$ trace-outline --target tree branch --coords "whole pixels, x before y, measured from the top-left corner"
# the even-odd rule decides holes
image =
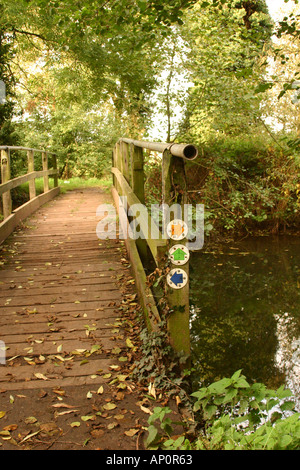
[[[14,26],[12,29],[12,32],[22,34],[29,36],[33,36],[38,38],[44,41],[45,42],[58,42],[53,40],[48,39],[41,35],[37,33],[33,33],[33,32],[16,29]]]

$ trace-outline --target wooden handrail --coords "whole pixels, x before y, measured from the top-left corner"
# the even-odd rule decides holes
[[[0,153],[1,157],[0,161],[1,173],[0,196],[2,196],[3,214],[4,220],[0,225],[0,244],[12,233],[18,223],[33,213],[37,208],[57,195],[60,191],[58,184],[58,179],[57,158],[55,153],[50,152],[43,150],[25,147],[9,146],[0,146]],[[27,151],[28,166],[28,170],[27,174],[11,179],[11,165],[10,152],[15,151]],[[21,206],[13,211],[12,206],[11,190],[27,182],[29,183],[29,195],[30,201]],[[43,170],[39,171],[34,171],[34,156],[35,152],[42,153],[42,162]],[[35,178],[43,178],[44,190],[43,194],[36,196],[36,191]],[[49,177],[54,177],[54,188],[49,190]],[[52,155],[52,164],[53,168],[48,169],[48,154]]]
[[[57,170],[51,169],[50,170],[34,171],[25,175],[20,176],[8,181],[8,182],[0,184],[0,195],[4,194],[6,192],[34,179],[46,176],[56,176],[57,174]]]
[[[47,150],[31,148],[19,146],[0,146],[0,150],[12,150],[19,151],[17,150],[24,151],[30,151],[43,153],[44,152],[48,152],[46,153],[52,155],[56,155],[56,154]]]

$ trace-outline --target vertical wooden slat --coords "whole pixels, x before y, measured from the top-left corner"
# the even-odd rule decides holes
[[[10,160],[9,151],[7,150],[1,150],[1,179],[2,183],[7,183],[10,179]],[[10,190],[9,190],[2,195],[3,209],[3,216],[5,220],[12,212],[12,203],[11,194]]]
[[[117,169],[122,173],[123,173],[123,169],[121,153],[120,143],[118,141],[115,146],[115,164]],[[119,194],[119,196],[122,196],[122,192],[120,187],[118,183],[117,184],[116,188]]]
[[[112,168],[116,168],[116,152],[115,148],[113,148],[112,155]],[[112,174],[113,181],[113,185],[116,189],[116,179],[114,174]]]
[[[143,169],[144,164],[143,149],[135,146],[131,144],[130,152],[131,166],[131,186],[134,192],[137,196],[143,205],[145,202],[145,194],[144,183],[145,179],[144,172],[144,167]]]
[[[28,167],[28,173],[34,172],[34,152],[33,150],[29,150],[27,151]],[[36,197],[36,192],[35,179],[34,179],[30,181],[29,182],[29,194],[30,200]]]
[[[130,181],[132,189],[135,194],[143,205],[145,204],[144,173],[143,164],[144,166],[143,155],[143,149],[135,146],[132,144],[125,144],[127,147],[127,152],[128,164],[130,159],[130,165],[131,175],[128,171],[128,180]],[[136,240],[137,248],[141,259],[144,266],[147,267],[149,262],[147,240],[140,238]],[[149,236],[148,232],[145,237]]]
[[[47,152],[43,152],[42,155],[42,159],[43,171],[48,171],[48,157]],[[46,175],[43,177],[44,187],[44,193],[49,191],[49,179],[48,175]]]
[[[57,160],[57,155],[53,155],[53,169],[57,170],[58,169]],[[56,174],[53,179],[54,179],[54,187],[58,187],[58,174]]]
[[[123,175],[129,184],[130,181],[130,177],[129,160],[129,144],[125,143],[126,142],[121,142],[120,146],[121,150],[122,158],[122,171]]]

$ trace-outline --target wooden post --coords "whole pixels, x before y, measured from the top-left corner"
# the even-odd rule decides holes
[[[133,191],[143,205],[145,204],[144,171],[144,164],[143,149],[130,144],[130,147],[128,147],[127,152],[129,149],[131,174],[130,176],[131,186]],[[149,264],[147,240],[139,238],[136,241],[137,248],[142,262],[145,267]],[[148,232],[145,236],[145,238],[149,236]]]
[[[143,205],[145,202],[145,195],[144,182],[145,178],[144,173],[144,168],[143,150],[141,147],[137,147],[132,144],[130,145],[131,175],[131,186],[134,192]]]
[[[168,285],[166,286],[167,292],[167,301],[170,311],[167,321],[170,343],[177,352],[183,351],[187,356],[190,356],[190,334],[189,319],[190,315],[189,308],[189,281],[185,286],[180,289],[174,289]],[[173,156],[167,149],[163,154],[163,203],[170,207],[174,204],[178,204],[181,208],[181,214],[174,214],[174,219],[179,218],[184,219],[184,206],[187,202],[186,180],[185,169],[185,161],[181,158]],[[189,276],[189,262],[181,266],[171,265],[171,269],[179,268],[183,270],[187,277]],[[180,243],[185,246],[186,238],[178,242],[168,238],[167,246],[168,252],[173,245]]]
[[[120,146],[122,162],[122,171],[123,175],[129,184],[130,180],[129,160],[129,147],[127,143],[121,141]]]
[[[53,155],[53,169],[57,170],[58,169],[57,160],[57,155]],[[58,174],[57,174],[55,175],[54,176],[54,187],[58,187]]]
[[[29,150],[27,151],[28,167],[28,173],[34,172],[34,152],[33,150]],[[34,179],[30,181],[29,182],[29,194],[30,200],[36,197],[36,192],[35,179]]]
[[[116,167],[123,175],[123,170],[122,159],[121,155],[120,142],[117,142],[115,148],[115,161]],[[120,196],[122,196],[122,194],[120,194],[120,189],[118,186],[120,185],[117,185],[117,188],[116,188]]]
[[[10,179],[10,159],[9,150],[1,150],[1,179],[2,183],[7,183]],[[11,194],[10,190],[9,190],[2,195],[3,207],[3,216],[5,220],[12,212],[12,203]]]
[[[42,155],[42,159],[43,171],[48,171],[48,157],[47,152],[43,152]],[[44,193],[48,192],[49,190],[49,179],[48,175],[46,175],[43,177],[44,187]]]
[[[112,168],[116,168],[116,151],[114,146],[112,153]],[[114,174],[112,175],[113,185],[116,189],[116,178]]]

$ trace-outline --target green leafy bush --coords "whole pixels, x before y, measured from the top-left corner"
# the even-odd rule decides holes
[[[185,434],[172,440],[172,423],[169,418],[165,419],[166,414],[171,413],[170,409],[155,409],[153,414],[149,419],[149,435],[146,443],[152,446],[158,443],[163,449],[221,450],[295,450],[300,448],[300,414],[295,411],[295,404],[291,397],[292,393],[282,386],[277,391],[267,389],[265,385],[260,383],[249,384],[239,370],[233,374],[231,378],[224,378],[191,394],[191,397],[196,398],[194,409],[200,422],[203,418],[205,425],[200,430],[196,438],[192,441],[186,438]],[[154,425],[157,420],[160,424],[160,430]]]
[[[187,171],[191,202],[204,204],[206,212],[210,214],[207,223],[211,224],[213,228],[212,233],[244,233],[257,234],[261,232],[279,233],[288,228],[298,228],[299,220],[300,193],[299,162],[298,154],[282,142],[282,148],[277,147],[263,136],[244,136],[219,138],[202,146],[203,161],[190,162]]]

